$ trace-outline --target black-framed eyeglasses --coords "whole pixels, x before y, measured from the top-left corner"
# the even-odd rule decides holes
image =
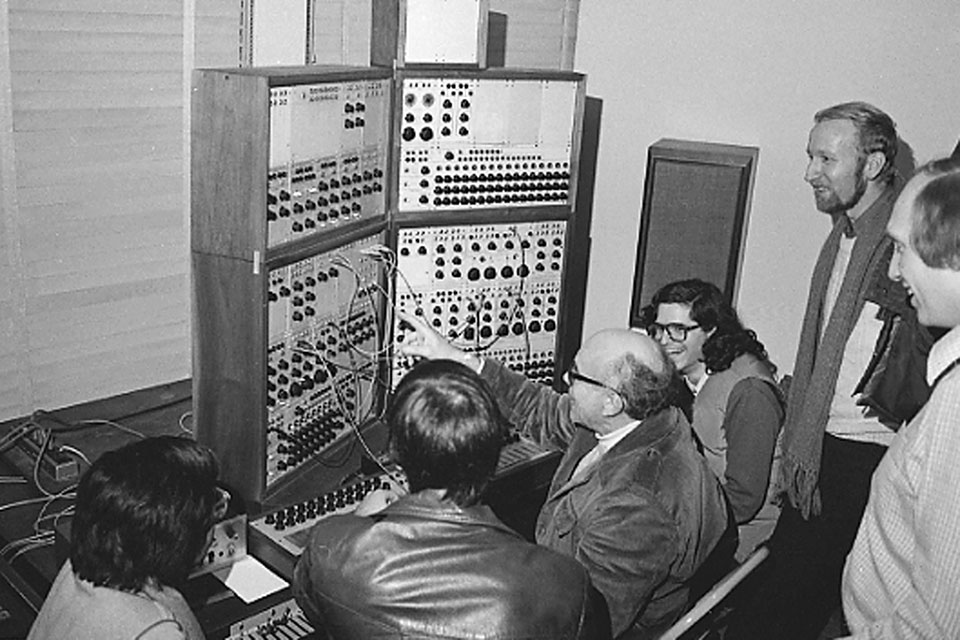
[[[217,501],[214,507],[214,520],[217,522],[221,521],[225,518],[228,511],[231,498],[231,494],[225,489],[219,486],[216,486]]]
[[[572,382],[576,380],[590,385],[600,387],[616,393],[619,397],[620,392],[612,387],[600,381],[579,373],[575,360],[563,375],[562,378],[568,388],[572,386]]]
[[[648,332],[653,339],[659,340],[665,333],[671,341],[682,342],[686,340],[690,331],[700,328],[700,324],[686,325],[678,323],[672,323],[662,324],[654,322],[648,326]]]

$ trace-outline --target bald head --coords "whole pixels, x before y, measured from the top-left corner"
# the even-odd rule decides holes
[[[667,366],[668,360],[658,343],[644,333],[625,329],[606,329],[595,333],[584,342],[580,356],[583,361],[590,362],[594,369],[606,373],[613,373],[617,365],[628,353],[654,373],[663,373]]]
[[[624,412],[631,418],[641,420],[664,409],[672,399],[673,379],[676,374],[675,368],[658,343],[644,333],[625,329],[607,329],[596,333],[586,340],[578,355],[582,367],[602,374],[604,380],[617,390],[624,401]]]

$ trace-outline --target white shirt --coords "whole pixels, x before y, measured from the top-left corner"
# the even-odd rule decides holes
[[[641,421],[633,421],[607,434],[595,434],[597,441],[595,447],[585,454],[578,464],[571,478],[583,473],[600,459],[605,453],[611,449],[638,426]]]
[[[900,429],[873,476],[869,500],[853,547],[846,561],[842,586],[844,612],[855,638],[899,638],[947,639],[960,638],[960,368],[950,366],[960,357],[960,326],[936,342],[927,361],[927,378],[931,384],[942,375],[926,405],[909,424]]]
[[[876,316],[880,309],[878,305],[867,301],[846,343],[826,426],[826,432],[841,438],[887,446],[893,441],[895,433],[880,422],[876,416],[866,416],[866,407],[855,404],[859,396],[853,393],[872,357],[883,324]],[[820,328],[822,332],[837,300],[852,252],[855,239],[842,236],[824,302],[824,325]]]

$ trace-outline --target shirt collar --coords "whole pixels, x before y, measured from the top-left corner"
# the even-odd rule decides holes
[[[960,326],[952,329],[935,343],[931,349],[927,363],[927,381],[932,386],[936,381],[960,356]]]
[[[708,378],[710,374],[708,372],[704,372],[697,384],[691,384],[690,380],[684,375],[684,381],[691,392],[694,396],[698,395],[706,383]]]
[[[637,427],[641,422],[637,420],[629,423],[609,433],[595,436],[597,440],[597,447],[605,452],[611,449]]]

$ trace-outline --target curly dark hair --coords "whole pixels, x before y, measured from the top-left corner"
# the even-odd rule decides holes
[[[412,493],[428,488],[443,489],[446,496],[462,507],[478,503],[483,491],[495,472],[501,450],[509,435],[509,426],[499,410],[496,400],[484,381],[470,368],[450,359],[420,362],[400,381],[388,407],[386,418],[390,432],[390,445],[406,474]]]
[[[82,580],[128,592],[137,592],[154,581],[160,585],[176,587],[182,585],[206,548],[219,496],[217,488],[218,463],[211,449],[185,438],[166,436],[145,439],[101,455],[82,477],[77,490],[76,513],[72,525],[70,557],[73,569]]]
[[[726,370],[736,358],[745,353],[749,353],[773,366],[769,361],[765,348],[753,331],[744,327],[737,314],[716,285],[699,279],[686,279],[665,285],[655,293],[649,305],[642,310],[642,326],[647,329],[655,322],[659,304],[679,303],[689,306],[691,319],[705,331],[715,330],[702,347],[706,371],[714,373]]]

